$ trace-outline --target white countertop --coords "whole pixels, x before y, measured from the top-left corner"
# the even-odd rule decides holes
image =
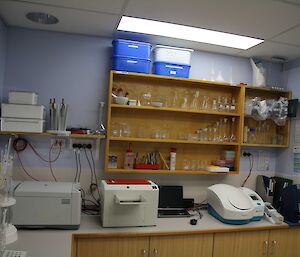
[[[284,226],[288,227],[288,225],[274,225],[265,220],[264,219],[258,222],[254,222],[244,225],[232,225],[224,224],[208,214],[207,211],[202,211],[203,215],[202,219],[197,221],[197,225],[190,225],[189,221],[192,218],[158,218],[156,226],[146,227],[105,228],[100,225],[100,216],[84,215],[82,217],[81,224],[79,230],[59,230],[51,229],[29,230],[18,230],[18,241],[7,246],[7,249],[23,250],[27,251],[30,257],[71,257],[71,243],[72,235],[89,237],[110,235],[115,236],[121,236],[129,233],[136,234],[147,234],[151,235],[164,234],[177,234],[189,232],[192,233],[203,233],[231,231],[252,230],[280,228]]]
[[[191,232],[191,233],[195,232],[196,233],[219,232],[227,230],[230,231],[235,230],[239,231],[243,230],[268,229],[279,228],[284,225],[275,225],[271,223],[264,219],[260,221],[251,222],[247,224],[243,225],[233,225],[225,224],[216,219],[207,213],[207,211],[201,211],[203,215],[202,219],[198,220],[197,225],[190,225],[190,217],[172,218],[157,218],[157,226],[143,227],[103,228],[100,223],[100,216],[90,216],[86,215],[82,216],[82,219],[80,229],[72,232],[75,234],[89,233],[102,235],[115,233],[117,234],[126,233],[137,233],[162,234]],[[198,215],[194,217],[191,217],[197,219]],[[284,226],[289,227],[285,223]]]

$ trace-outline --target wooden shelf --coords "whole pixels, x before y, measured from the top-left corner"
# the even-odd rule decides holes
[[[184,144],[212,145],[223,145],[236,146],[240,144],[237,142],[223,142],[205,141],[187,140],[167,139],[159,139],[145,138],[141,138],[123,137],[109,137],[108,140],[113,141],[119,141],[138,142],[165,143]]]
[[[29,135],[36,136],[44,136],[51,137],[51,136],[55,137],[59,136],[60,137],[79,138],[94,139],[104,139],[107,137],[103,135],[95,135],[79,134],[61,135],[59,135],[51,133],[44,132],[40,133],[34,132],[21,132],[13,131],[15,132],[9,131],[0,131],[0,134],[5,135],[26,135],[31,136]]]
[[[283,145],[267,144],[256,144],[242,143],[241,146],[254,147],[265,147],[280,148],[286,148],[289,146],[287,145]]]
[[[176,108],[162,107],[142,106],[133,106],[125,105],[111,104],[111,107],[114,108],[132,109],[137,110],[142,110],[161,111],[177,112],[188,113],[203,114],[208,115],[215,115],[226,116],[237,117],[241,116],[240,113],[222,112],[218,112],[206,110],[200,110],[186,109]]]
[[[195,83],[199,88],[199,84],[203,86],[215,87],[219,87],[235,88],[239,89],[242,87],[239,85],[232,85],[228,83],[212,81],[202,80],[193,79],[189,78],[181,78],[168,76],[164,76],[152,74],[147,74],[130,72],[116,71],[112,71],[113,74],[117,76],[123,76],[130,77],[137,80],[140,79],[149,80],[153,80],[170,81],[170,83],[176,83],[176,82],[180,83],[184,83],[186,87],[187,86],[189,85],[191,86],[195,86]]]
[[[262,91],[283,94],[290,94],[291,92],[292,91],[280,90],[272,89],[268,87],[261,87],[249,86],[245,86],[245,89],[251,91],[251,90],[256,91]]]
[[[135,174],[139,173],[158,174],[165,174],[169,175],[182,174],[195,174],[193,175],[202,174],[238,174],[238,171],[220,172],[210,172],[206,170],[176,170],[172,171],[168,170],[150,170],[132,169],[115,169],[109,168],[108,167],[107,172],[114,173],[128,173]]]

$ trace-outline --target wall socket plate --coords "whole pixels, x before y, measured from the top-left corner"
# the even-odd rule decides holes
[[[91,150],[94,150],[95,148],[95,140],[90,139],[86,139],[78,138],[79,139],[70,138],[70,149],[74,149],[73,146],[75,144],[79,144],[83,145],[86,144],[84,145],[90,144],[92,146]]]
[[[51,138],[50,145],[51,146],[53,146],[52,149],[64,149],[66,146],[66,139],[62,138],[54,137],[56,138]]]

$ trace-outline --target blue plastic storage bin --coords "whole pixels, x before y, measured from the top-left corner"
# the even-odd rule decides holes
[[[153,65],[153,73],[159,75],[173,76],[176,77],[189,78],[190,65],[182,65],[169,63],[163,62],[154,62]]]
[[[150,65],[151,61],[149,59],[145,59],[135,58],[123,56],[113,56],[113,70],[126,71],[131,72],[146,73],[150,73]]]
[[[122,56],[138,58],[145,59],[150,59],[151,49],[151,45],[148,43],[133,41],[117,39],[118,40],[113,40],[112,44],[113,46],[113,56]]]

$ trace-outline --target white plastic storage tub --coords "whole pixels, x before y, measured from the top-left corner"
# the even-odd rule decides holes
[[[34,105],[14,104],[6,104],[2,103],[2,117],[20,118],[33,119],[41,119],[41,120],[45,118],[45,107],[41,105]]]
[[[8,102],[11,104],[21,104],[36,105],[38,101],[38,94],[34,92],[20,91],[10,91],[8,97]]]
[[[194,50],[190,49],[180,48],[167,46],[157,45],[153,50],[153,54],[154,62],[161,62],[177,64],[186,65],[190,66],[191,55]]]
[[[23,132],[44,132],[45,122],[44,120],[34,119],[30,119],[10,118],[3,118],[2,116],[1,121],[1,131]]]

